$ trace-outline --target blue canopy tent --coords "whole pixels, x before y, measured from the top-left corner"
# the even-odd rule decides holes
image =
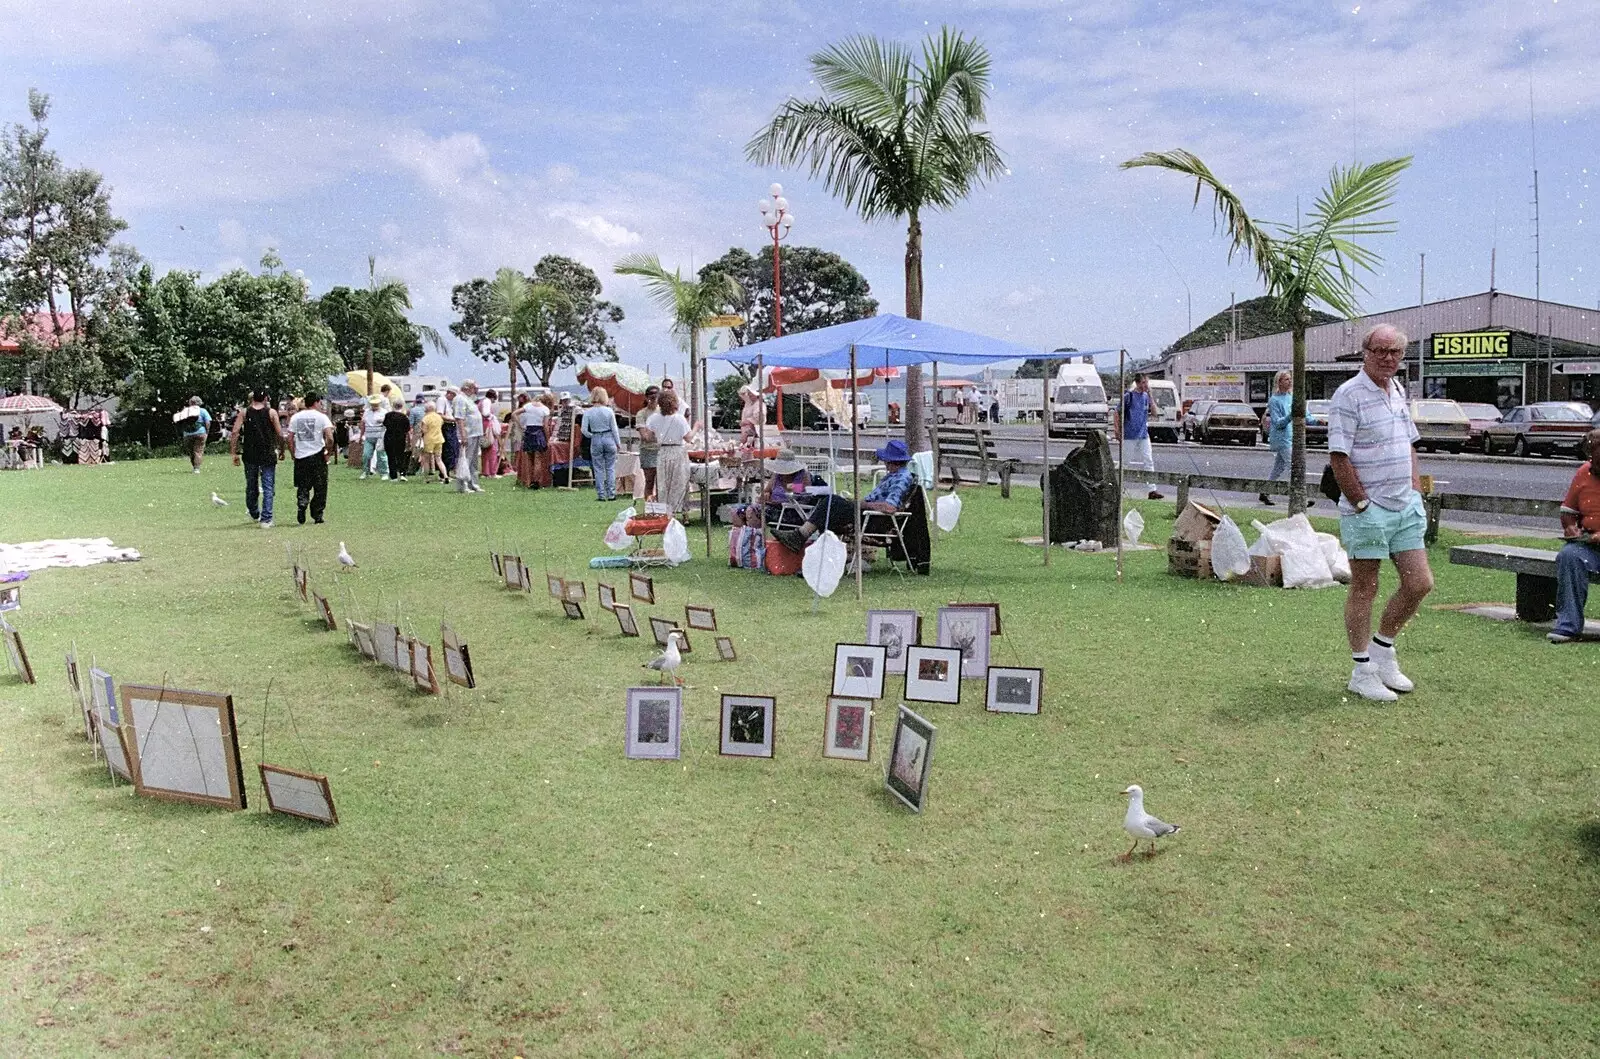
[[[883,315],[779,337],[716,354],[708,358],[761,368],[765,366],[849,370],[851,382],[852,462],[853,491],[859,497],[859,421],[853,411],[856,406],[858,367],[899,367],[932,362],[936,386],[938,363],[977,366],[1027,358],[1057,360],[1118,351],[1042,352],[1020,344],[892,314]],[[1044,563],[1049,564],[1049,415],[1044,421]],[[856,563],[857,593],[861,596],[860,561]],[[1049,400],[1048,379],[1045,388],[1045,405]],[[856,528],[859,537],[860,515],[858,506]]]

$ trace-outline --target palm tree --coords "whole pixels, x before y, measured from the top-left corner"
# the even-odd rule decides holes
[[[366,392],[369,397],[373,392],[373,350],[376,335],[388,329],[404,329],[410,331],[440,354],[446,353],[446,348],[438,331],[430,326],[411,322],[404,316],[404,311],[411,308],[408,285],[402,280],[389,278],[379,281],[375,271],[375,257],[369,255],[369,283],[368,288],[351,292],[355,314],[367,331],[366,372]]]
[[[514,269],[503,268],[498,270],[489,288],[488,307],[491,335],[506,340],[510,379],[510,400],[515,404],[518,351],[530,345],[551,328],[559,314],[572,311],[571,298],[550,284],[536,284]]]
[[[697,333],[707,320],[741,301],[744,296],[743,287],[731,276],[720,272],[712,273],[697,281],[683,278],[680,270],[667,271],[656,255],[639,253],[626,256],[614,266],[615,274],[641,277],[651,300],[672,317],[673,331],[685,337],[690,355],[690,401],[691,419],[697,407],[698,368]]]
[[[851,38],[811,57],[812,73],[824,92],[821,100],[787,100],[771,121],[746,147],[747,158],[758,164],[809,165],[812,176],[821,175],[828,190],[869,221],[884,217],[905,218],[908,227],[905,255],[905,316],[923,318],[922,212],[952,207],[978,185],[1004,171],[1004,163],[989,134],[973,128],[985,118],[985,100],[990,87],[990,58],[983,45],[947,28],[923,41],[920,64],[903,45],[866,36]],[[920,365],[907,368],[906,438],[914,450],[926,446]]]
[[[1289,510],[1292,515],[1305,508],[1305,430],[1306,332],[1313,303],[1320,303],[1346,319],[1358,315],[1357,292],[1366,293],[1355,270],[1373,271],[1381,262],[1380,255],[1354,241],[1358,238],[1394,232],[1395,222],[1375,218],[1392,203],[1399,175],[1411,162],[1410,156],[1333,168],[1327,186],[1319,192],[1305,225],[1253,221],[1240,200],[1193,153],[1181,149],[1164,152],[1148,152],[1122,163],[1121,168],[1158,167],[1194,178],[1196,206],[1204,190],[1212,193],[1214,217],[1230,241],[1229,258],[1239,252],[1256,265],[1269,296],[1276,300],[1282,313],[1292,320],[1293,386],[1291,413],[1292,443]]]

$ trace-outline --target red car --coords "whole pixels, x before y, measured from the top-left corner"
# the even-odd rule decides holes
[[[1469,419],[1469,437],[1467,445],[1469,449],[1487,452],[1488,428],[1494,424],[1501,422],[1504,417],[1500,409],[1494,405],[1485,403],[1463,403],[1459,406]]]

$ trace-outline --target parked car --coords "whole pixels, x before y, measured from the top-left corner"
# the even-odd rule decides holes
[[[1441,450],[1459,454],[1466,447],[1470,432],[1470,419],[1457,402],[1447,399],[1434,398],[1410,400],[1410,416],[1420,435],[1415,446],[1424,453]]]
[[[1503,419],[1503,412],[1493,404],[1483,403],[1461,403],[1460,407],[1469,419],[1468,449],[1487,452],[1487,428]]]
[[[1186,440],[1193,440],[1199,421],[1216,401],[1208,399],[1200,399],[1188,402],[1184,409],[1180,426],[1182,437]]]
[[[1509,452],[1521,456],[1563,453],[1580,456],[1584,437],[1590,428],[1590,417],[1584,415],[1581,409],[1568,402],[1541,402],[1513,408],[1502,421],[1487,427],[1485,452]]]
[[[1200,401],[1193,406],[1186,421],[1186,432],[1190,439],[1204,444],[1223,443],[1236,443],[1253,446],[1259,434],[1261,417],[1248,405],[1238,402]]]
[[[1329,411],[1332,404],[1331,400],[1320,399],[1306,401],[1305,424],[1306,445],[1327,446],[1329,431]]]

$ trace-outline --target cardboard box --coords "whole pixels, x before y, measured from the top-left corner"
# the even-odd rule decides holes
[[[1174,523],[1173,538],[1195,543],[1210,540],[1222,519],[1221,515],[1191,500]]]
[[[1282,587],[1283,582],[1281,557],[1274,555],[1251,555],[1251,569],[1248,573],[1232,579],[1232,583],[1264,587]]]
[[[1208,580],[1213,578],[1210,556],[1211,545],[1209,540],[1191,542],[1175,536],[1168,541],[1169,573],[1175,576],[1204,579]]]

